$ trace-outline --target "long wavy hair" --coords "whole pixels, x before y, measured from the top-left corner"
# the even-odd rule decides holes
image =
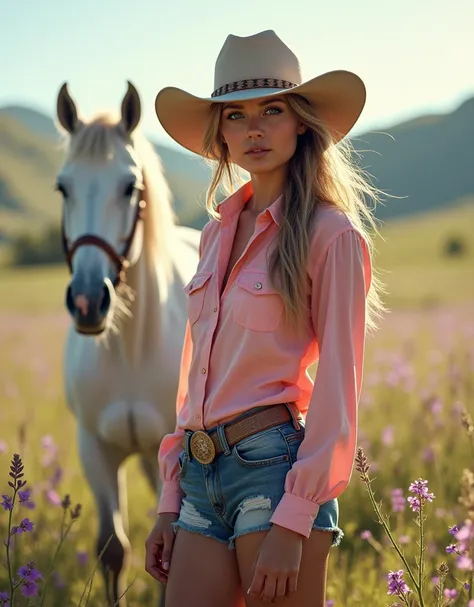
[[[286,184],[283,199],[283,209],[277,244],[269,258],[269,271],[273,284],[279,291],[284,301],[287,321],[300,328],[307,321],[307,262],[311,239],[311,232],[318,204],[325,203],[343,210],[366,240],[371,257],[374,251],[374,237],[378,232],[373,210],[380,198],[380,191],[371,184],[365,172],[356,164],[354,151],[347,137],[334,146],[328,129],[316,116],[310,103],[298,94],[290,93],[285,96],[286,101],[299,120],[308,127],[305,133],[299,136],[295,153],[289,162]],[[216,164],[206,198],[206,208],[211,217],[220,219],[216,209],[216,192],[220,186],[226,193],[231,193],[243,181],[238,167],[231,162],[229,151],[220,134],[220,123],[224,104],[216,103],[210,107],[210,115],[205,134],[203,154]],[[374,330],[385,309],[381,297],[383,287],[374,268],[366,303],[366,327]],[[368,204],[369,200],[373,202],[372,209]]]

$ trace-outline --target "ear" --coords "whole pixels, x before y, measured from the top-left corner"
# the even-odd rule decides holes
[[[307,130],[307,125],[301,122],[298,124],[297,134],[300,135],[304,134]]]
[[[76,132],[80,123],[78,117],[76,105],[69,93],[67,82],[64,82],[60,89],[57,99],[57,116],[60,124],[66,131],[72,135]]]
[[[127,81],[128,89],[123,99],[121,107],[121,122],[126,134],[129,135],[136,129],[141,117],[141,104],[139,95],[133,84],[129,81]]]

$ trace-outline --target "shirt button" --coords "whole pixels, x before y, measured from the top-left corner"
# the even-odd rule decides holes
[[[263,286],[261,282],[256,282],[258,283],[255,283],[254,287],[256,290],[260,290],[262,287]]]
[[[216,312],[217,312],[218,308],[216,307],[215,306],[213,311]]]
[[[201,371],[202,374],[206,374],[206,369],[204,368],[202,368]]]

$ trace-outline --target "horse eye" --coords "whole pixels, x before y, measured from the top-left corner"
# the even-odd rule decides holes
[[[131,197],[135,191],[136,187],[136,183],[134,182],[130,182],[130,183],[126,185],[124,192],[124,196],[127,197]]]
[[[60,192],[64,198],[68,198],[68,194],[66,189],[64,185],[60,183],[56,183],[54,188],[55,190]]]

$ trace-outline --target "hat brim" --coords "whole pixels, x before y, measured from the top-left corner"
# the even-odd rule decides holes
[[[159,121],[168,135],[185,148],[199,155],[203,155],[203,142],[211,105],[215,103],[225,103],[276,96],[283,96],[291,93],[301,95],[311,103],[318,118],[323,121],[329,130],[334,142],[338,142],[346,136],[356,123],[364,107],[366,99],[366,88],[360,77],[350,71],[336,70],[318,76],[291,89],[259,88],[240,90],[217,97],[211,98],[198,97],[176,87],[166,87],[157,94],[155,101],[155,110]]]

